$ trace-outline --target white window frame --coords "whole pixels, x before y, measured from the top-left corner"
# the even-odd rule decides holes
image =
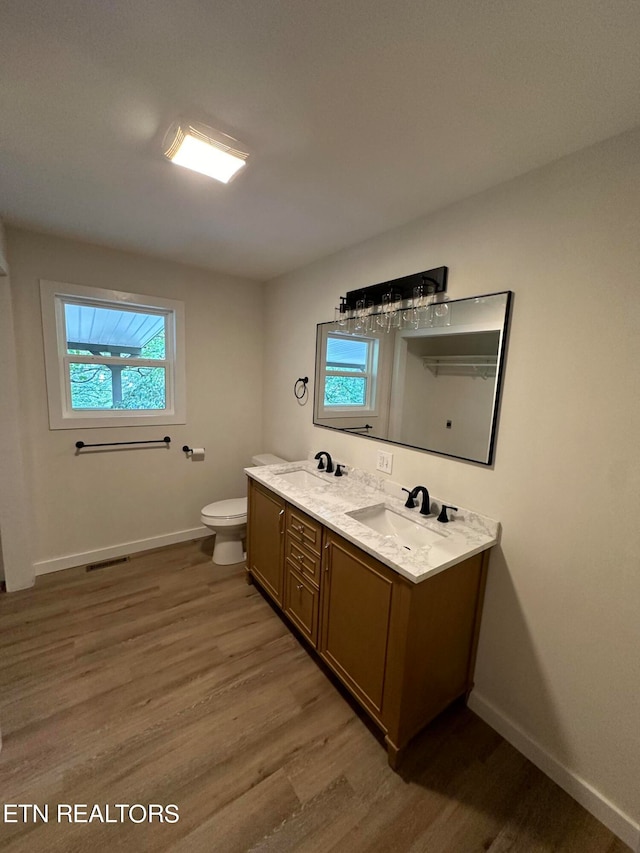
[[[186,424],[185,315],[182,301],[67,283],[40,280],[46,378],[50,429],[65,429]],[[113,309],[140,309],[147,313],[165,315],[165,359],[126,358],[127,366],[161,367],[165,369],[166,389],[165,408],[156,410],[98,409],[73,409],[71,404],[69,363],[123,364],[122,357],[71,355],[67,353],[64,305],[73,303]]]
[[[319,369],[318,382],[319,386],[318,409],[318,417],[323,419],[342,418],[353,416],[366,415],[374,417],[378,415],[377,404],[377,380],[379,353],[379,340],[376,336],[348,334],[343,335],[325,326],[322,330],[322,357],[319,361]],[[342,372],[336,370],[326,371],[327,342],[329,337],[343,337],[367,343],[367,365],[364,373],[355,373],[351,371]],[[352,406],[324,405],[326,376],[338,376],[366,378],[366,393],[365,404],[361,406]]]

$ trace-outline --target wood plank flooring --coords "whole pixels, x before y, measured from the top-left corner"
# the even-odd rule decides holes
[[[379,735],[322,670],[256,588],[245,583],[242,566],[214,567],[201,541],[140,555],[126,564],[88,573],[78,568],[39,578],[35,589],[0,597],[0,720],[4,743],[0,758],[0,803],[49,804],[50,822],[0,824],[1,851],[94,851],[184,851],[188,853],[330,853],[547,853],[623,853],[627,848],[462,704],[454,706],[431,725],[412,746],[400,776],[390,770]],[[58,804],[178,804],[178,823],[57,823],[55,812]]]

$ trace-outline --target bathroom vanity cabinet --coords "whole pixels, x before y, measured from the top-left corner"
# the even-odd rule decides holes
[[[247,568],[249,582],[256,581],[281,609],[290,622],[330,668],[383,731],[391,767],[397,767],[402,751],[413,736],[455,699],[471,690],[489,551],[479,553],[420,582],[412,582],[254,480],[249,479],[248,553]]]

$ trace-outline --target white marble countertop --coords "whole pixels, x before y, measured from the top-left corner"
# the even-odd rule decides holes
[[[435,520],[442,503],[431,496],[432,516],[421,515],[418,508],[405,509],[399,485],[355,468],[340,478],[318,471],[316,462],[301,461],[245,469],[246,474],[411,581],[420,582],[498,543],[500,527],[499,522],[461,507],[456,511],[449,510],[450,523],[445,524]],[[438,532],[438,541],[434,544],[408,549],[391,536],[380,534],[348,513],[355,513],[374,506],[385,506],[419,526]],[[280,475],[299,470],[320,476],[311,487],[295,485]]]

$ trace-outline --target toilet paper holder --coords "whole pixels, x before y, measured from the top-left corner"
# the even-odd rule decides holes
[[[187,457],[191,458],[195,457],[199,459],[204,458],[205,448],[193,448],[185,445],[181,448]]]

